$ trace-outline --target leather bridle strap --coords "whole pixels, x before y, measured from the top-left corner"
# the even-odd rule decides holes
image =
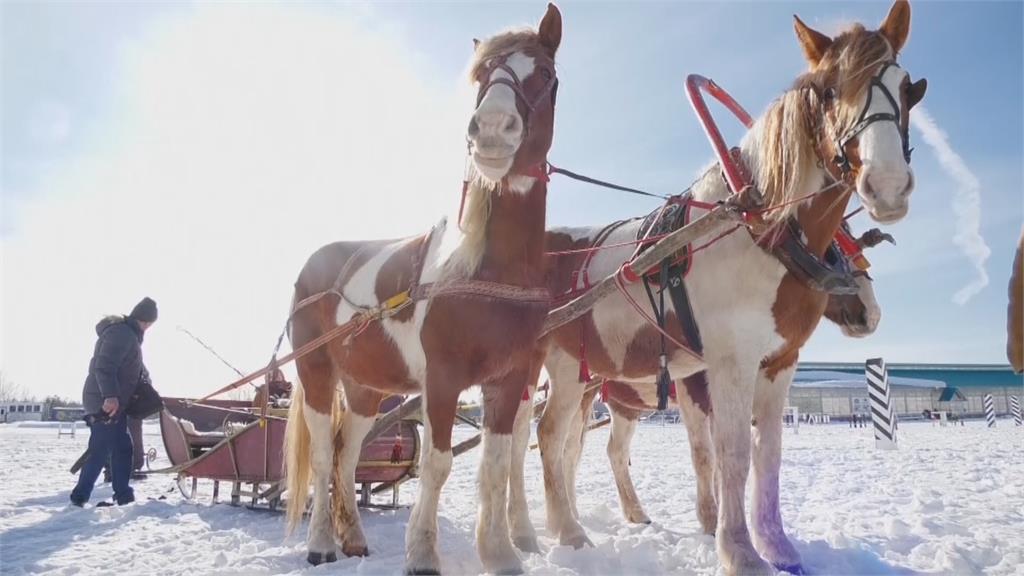
[[[884,75],[890,67],[900,68],[896,61],[889,61],[883,65],[879,72],[871,79],[865,104],[855,124],[840,137],[836,139],[836,155],[833,161],[840,167],[844,174],[853,170],[846,152],[846,147],[853,139],[857,137],[873,123],[883,121],[890,121],[896,124],[901,136],[904,158],[909,165],[913,149],[909,145],[909,133],[901,124],[900,107],[897,101],[882,81]],[[894,112],[883,112],[868,114],[872,101],[872,97],[876,88],[883,94]]]
[[[540,103],[542,99],[548,96],[553,96],[557,86],[557,77],[553,72],[551,77],[533,100],[529,98],[523,89],[521,80],[516,73],[505,61],[511,55],[506,54],[491,59],[487,66],[488,81],[482,85],[478,93],[477,104],[478,108],[488,91],[495,85],[504,85],[512,90],[518,101],[522,102],[526,109],[526,117],[524,121],[524,134],[528,134],[530,130],[530,124],[532,113]],[[497,69],[506,73],[509,77],[490,78]]]

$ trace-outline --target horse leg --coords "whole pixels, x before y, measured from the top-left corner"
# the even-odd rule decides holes
[[[753,430],[753,455],[754,485],[752,511],[754,540],[763,557],[779,569],[799,574],[801,566],[801,557],[785,534],[779,506],[779,480],[782,433],[782,414],[788,395],[788,391],[796,367],[795,363],[791,366],[781,371],[772,380],[763,369],[759,372],[754,398],[753,413],[756,424]]]
[[[715,498],[714,473],[714,465],[709,413],[693,400],[696,394],[707,394],[706,387],[703,392],[695,391],[691,394],[688,386],[677,386],[677,399],[689,439],[691,457],[697,481],[697,517],[705,534],[714,535],[716,530],[718,510]]]
[[[452,464],[451,433],[455,418],[459,390],[452,385],[454,381],[428,366],[427,390],[423,393],[424,428],[423,432],[424,442],[421,455],[419,486],[419,495],[410,515],[406,533],[406,574],[440,574],[440,561],[437,551],[437,511],[441,489],[449,476]],[[438,386],[430,387],[431,381]]]
[[[620,405],[612,400],[611,405],[612,428],[607,447],[607,451],[619,495],[621,508],[626,521],[633,523],[649,524],[651,521],[644,511],[635,490],[629,470],[630,462],[630,444],[636,428],[639,412]]]
[[[553,349],[549,354],[546,364],[550,378],[551,388],[547,404],[538,426],[538,439],[543,464],[548,530],[559,537],[560,544],[580,548],[586,545],[592,545],[578,521],[573,515],[569,503],[563,458],[570,421],[579,408],[585,384],[578,382],[578,365],[573,358],[561,350]]]
[[[774,570],[757,553],[752,543],[746,520],[744,505],[746,484],[750,466],[750,428],[754,387],[760,359],[739,357],[734,353],[723,356],[706,356],[712,414],[712,437],[715,450],[714,457],[718,488],[718,519],[716,533],[716,541],[719,558],[727,574],[775,574]]]
[[[313,486],[312,505],[307,540],[307,561],[314,565],[336,561],[336,545],[333,537],[329,504],[329,484],[334,454],[333,443],[335,427],[335,417],[339,410],[336,388],[337,380],[326,352],[319,350],[296,362],[300,382],[295,389],[289,421],[288,441],[289,447],[289,522],[291,526],[299,521],[306,505],[309,483]]]
[[[520,551],[531,553],[541,553],[535,531],[529,516],[526,495],[524,464],[529,442],[531,422],[533,417],[533,403],[536,387],[536,379],[528,382],[529,398],[521,399],[515,419],[515,424],[513,429],[512,450],[509,484],[509,498],[507,514],[513,543]]]
[[[537,374],[531,369],[533,362],[527,359],[524,365],[515,366],[509,374],[482,386],[482,395],[484,415],[483,452],[478,472],[479,486],[479,507],[476,532],[478,553],[486,570],[497,574],[522,574],[522,565],[510,539],[507,512],[507,500],[512,460],[513,445],[512,434],[524,389],[532,374],[535,383]]]
[[[363,441],[375,421],[382,394],[378,392],[346,385],[347,412],[336,439],[335,451],[338,457],[334,467],[333,498],[335,539],[340,543],[343,554],[347,556],[368,556],[368,546],[362,529],[355,491],[355,471],[359,461]]]
[[[567,437],[564,457],[565,461],[566,488],[573,516],[579,519],[579,514],[576,496],[576,478],[584,443],[592,417],[593,402],[599,390],[596,388],[585,393],[581,401],[577,417],[572,420]]]

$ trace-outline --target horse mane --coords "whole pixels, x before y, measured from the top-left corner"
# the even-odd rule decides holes
[[[459,232],[456,242],[451,246],[450,255],[444,265],[442,276],[446,278],[470,277],[478,270],[486,249],[487,226],[491,210],[491,201],[492,195],[500,184],[491,182],[471,168],[461,222],[456,222],[453,232]]]
[[[470,277],[477,271],[483,258],[486,247],[487,224],[491,211],[491,198],[501,183],[490,182],[471,167],[461,221],[456,228],[460,233],[457,243],[453,242],[442,274],[443,278]],[[477,82],[481,73],[486,69],[488,61],[498,56],[519,52],[527,54],[538,54],[544,50],[536,31],[530,28],[513,28],[478,43],[468,73],[470,82]]]
[[[818,162],[814,136],[811,132],[812,120],[817,112],[816,90],[830,86],[836,89],[840,105],[836,107],[835,125],[842,127],[840,133],[853,126],[861,110],[861,97],[872,79],[877,66],[895,56],[891,46],[880,33],[868,31],[856,23],[838,36],[814,69],[796,79],[792,88],[772,103],[745,139],[760,139],[759,146],[751,146],[750,169],[768,206],[786,205],[769,214],[767,219],[773,222],[783,222],[797,210],[797,204],[791,202],[807,190],[807,178],[814,172]]]
[[[480,42],[476,47],[474,55],[469,68],[469,82],[476,82],[489,61],[496,57],[517,52],[523,52],[527,54],[536,54],[543,51],[537,32],[531,28],[521,27],[507,30]]]

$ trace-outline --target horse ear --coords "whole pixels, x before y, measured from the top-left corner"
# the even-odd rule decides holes
[[[794,29],[804,52],[805,57],[811,65],[813,67],[817,65],[833,42],[831,38],[807,26],[799,17],[794,14]]]
[[[912,108],[922,100],[925,94],[927,87],[927,82],[926,78],[922,78],[917,81],[910,84],[907,90],[908,108]]]
[[[896,0],[879,29],[880,33],[888,40],[895,53],[899,53],[909,37],[911,12],[908,0]]]
[[[538,34],[542,45],[548,48],[553,56],[555,54],[560,44],[562,33],[562,18],[559,10],[553,3],[549,3],[547,9],[546,13],[538,27]]]
[[[479,47],[481,43],[481,41],[479,39],[475,38],[473,38],[473,42],[474,50],[475,52]]]

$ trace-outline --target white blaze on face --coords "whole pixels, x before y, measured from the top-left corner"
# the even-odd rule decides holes
[[[472,145],[474,164],[483,176],[492,181],[501,180],[508,172],[524,136],[525,120],[520,114],[517,105],[517,95],[508,84],[500,83],[490,85],[477,108],[470,123],[468,137]],[[534,59],[519,52],[510,55],[504,63],[515,72],[521,82],[525,82],[534,69]],[[502,68],[494,68],[488,81],[502,78],[512,81],[516,81]]]
[[[874,292],[872,282],[867,276],[857,276],[856,281],[859,287],[858,295],[862,302],[865,308],[866,328],[865,335],[874,333],[878,326],[881,316],[881,309]]]
[[[898,124],[885,120],[872,122],[859,136],[859,152],[863,167],[857,183],[857,192],[872,218],[877,221],[885,223],[898,221],[908,212],[909,198],[914,182],[913,173],[904,156],[902,138]],[[898,121],[903,114],[900,90],[903,82],[908,76],[907,72],[896,66],[889,66],[880,80],[898,104],[896,110],[879,87],[871,85],[869,89],[871,102],[863,118],[880,113],[895,114]]]

